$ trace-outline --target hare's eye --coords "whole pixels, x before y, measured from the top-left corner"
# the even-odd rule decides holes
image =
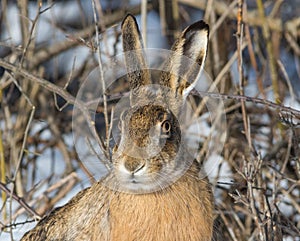
[[[166,135],[166,137],[170,137],[171,125],[171,124],[169,120],[165,120],[161,125],[161,127],[162,135]]]

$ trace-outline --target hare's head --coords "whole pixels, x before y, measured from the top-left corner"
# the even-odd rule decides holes
[[[182,109],[185,99],[194,86],[198,75],[202,70],[207,51],[208,35],[208,25],[202,21],[197,22],[185,29],[172,48],[172,52],[165,64],[158,80],[151,79],[151,73],[147,65],[143,50],[143,46],[140,34],[135,18],[131,15],[127,15],[122,24],[123,46],[130,87],[130,107],[122,112],[119,125],[121,132],[120,143],[114,148],[113,159],[114,166],[113,175],[115,187],[124,191],[136,193],[156,191],[176,181],[187,169],[193,160],[186,155],[182,145],[180,122],[178,116]]]

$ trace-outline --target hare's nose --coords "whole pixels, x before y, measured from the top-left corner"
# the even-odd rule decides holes
[[[145,162],[141,160],[134,159],[132,160],[127,160],[124,164],[124,166],[127,170],[129,172],[133,174],[133,173],[137,173],[139,171],[145,166]]]

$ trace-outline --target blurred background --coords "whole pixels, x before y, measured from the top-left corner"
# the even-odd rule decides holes
[[[0,22],[0,208],[0,240],[19,240],[26,231],[34,226],[37,220],[55,207],[63,205],[80,190],[101,178],[91,171],[76,149],[72,128],[72,116],[75,99],[80,88],[91,72],[98,67],[100,55],[104,70],[110,65],[105,61],[122,52],[120,26],[125,15],[130,12],[136,16],[147,48],[169,49],[182,30],[193,22],[203,19],[210,25],[210,43],[205,69],[206,73],[217,87],[225,106],[227,137],[222,152],[215,158],[219,160],[216,170],[209,176],[216,198],[216,222],[225,240],[241,241],[246,240],[300,240],[300,146],[299,142],[300,110],[300,16],[300,0],[192,0],[124,1],[88,0],[56,1],[2,0]],[[101,102],[96,109],[96,127],[103,149],[103,155],[109,159],[111,145],[109,131],[111,111],[121,94],[128,93],[126,78],[121,78],[110,88],[106,108]],[[206,120],[207,109],[199,108],[202,102],[201,97],[192,97],[197,116]],[[199,153],[206,153],[205,139],[210,138],[203,134],[198,139]],[[96,158],[95,164],[100,170],[106,167]],[[210,122],[203,128],[209,128]]]

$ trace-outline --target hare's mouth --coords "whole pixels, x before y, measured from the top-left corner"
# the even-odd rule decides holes
[[[139,176],[131,175],[125,175],[119,180],[121,184],[121,185],[130,187],[134,186],[136,188],[135,186],[146,187],[149,183],[149,178]]]
[[[125,182],[123,181],[120,188],[121,188],[121,191],[132,193],[136,194],[143,193],[153,192],[153,187],[147,183],[144,182],[135,178],[131,179],[130,179]]]
[[[151,174],[147,172],[147,168],[146,167],[142,168],[138,171],[132,172],[130,172],[126,169],[121,167],[117,170],[115,170],[115,177],[117,180],[118,185],[117,185],[119,190],[118,191],[136,194],[147,193],[148,193],[156,191],[158,187],[154,184],[156,183],[155,178]]]
[[[155,192],[161,190],[165,188],[171,184],[171,181],[166,178],[159,178],[159,175],[155,175],[147,172],[142,175],[135,175],[123,173],[117,173],[115,177],[116,177],[118,185],[117,186],[119,191],[134,194],[142,194]]]

